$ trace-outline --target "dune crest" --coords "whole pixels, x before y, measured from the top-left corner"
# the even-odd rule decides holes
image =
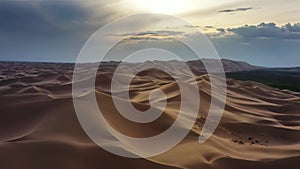
[[[206,119],[211,97],[209,77],[202,73],[195,75],[201,99],[197,120],[193,128],[184,140],[173,149],[161,155],[145,159],[129,159],[110,154],[93,143],[80,126],[72,102],[72,65],[66,64],[12,63],[3,63],[0,84],[0,149],[0,168],[18,169],[61,168],[79,169],[94,168],[119,168],[123,167],[151,169],[155,168],[222,169],[254,169],[281,169],[285,168],[297,169],[300,158],[300,93],[276,89],[254,82],[246,82],[229,79],[227,81],[228,88],[226,106],[221,122],[214,134],[208,141],[202,144],[198,143],[199,134]],[[127,135],[137,137],[147,137],[155,135],[166,130],[176,119],[180,102],[180,93],[177,85],[171,77],[156,70],[143,71],[135,77],[130,86],[130,96],[134,107],[140,110],[146,110],[150,107],[148,97],[151,90],[159,88],[165,92],[168,102],[167,106],[162,116],[150,123],[144,124],[133,123],[122,117],[113,106],[110,90],[110,84],[115,64],[110,65],[106,64],[97,75],[95,91],[87,91],[87,94],[95,93],[105,117],[114,128]],[[19,67],[18,71],[14,71],[14,66]],[[175,68],[171,64],[170,69]],[[124,89],[120,86],[120,92]],[[116,146],[112,142],[111,146]]]

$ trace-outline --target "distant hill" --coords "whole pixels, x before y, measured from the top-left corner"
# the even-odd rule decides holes
[[[249,71],[263,69],[263,67],[256,66],[246,63],[247,62],[235,61],[226,59],[222,59],[221,62],[222,62],[224,71],[227,72],[234,72]],[[202,74],[206,73],[206,69],[203,63],[207,66],[208,66],[217,72],[221,71],[219,69],[218,71],[217,63],[221,61],[216,59],[215,59],[203,59],[199,60],[186,61],[187,64],[194,73],[198,74]],[[143,67],[151,65],[151,64],[157,66],[161,66],[168,69],[173,70],[177,68],[182,62],[182,61],[175,60],[163,61],[158,61],[154,60],[156,61],[147,61],[139,63],[126,63],[133,67]],[[113,67],[119,65],[120,62],[116,62],[110,61],[112,62],[103,62],[101,67]]]
[[[35,68],[52,69],[53,67],[58,68],[61,70],[65,70],[72,71],[74,67],[74,63],[52,63],[26,62],[0,62],[1,67],[13,67],[7,70],[11,70],[15,72],[14,67],[23,68],[34,66]],[[225,72],[235,72],[248,71],[262,69],[264,68],[262,67],[251,65],[245,62],[229,60],[227,59],[222,59],[221,61]],[[202,73],[200,74],[206,73],[206,69],[203,63],[208,66],[216,70],[217,70],[216,63],[217,63],[221,60],[212,59],[201,59],[203,60],[198,60],[188,61],[186,62],[188,66],[192,69],[193,72]],[[147,61],[139,63],[125,63],[133,67],[137,66],[141,66],[142,67],[146,65],[153,64],[157,66],[167,67],[171,69],[176,69],[176,67],[183,61],[172,60],[168,60],[170,61]],[[106,62],[102,62],[100,67],[102,68],[109,69],[113,69],[117,67],[120,63],[119,61],[108,61]],[[90,67],[95,68],[97,64],[98,63],[94,63],[90,62],[91,63],[82,63],[83,67],[88,68]]]
[[[265,68],[248,64],[247,62],[234,61],[226,59],[222,59],[221,62],[226,73],[226,77],[229,78],[238,80],[253,81],[259,82],[269,86],[281,89],[288,89],[288,90],[300,92],[300,67],[286,68]],[[0,85],[3,85],[11,83],[13,79],[18,78],[22,79],[26,76],[26,81],[34,82],[38,81],[37,74],[41,75],[49,76],[49,77],[67,81],[72,78],[72,74],[74,67],[74,63],[49,63],[27,62],[0,62]],[[140,63],[125,63],[126,70],[135,69],[138,67],[143,67],[151,65],[155,65],[159,67],[163,67],[171,71],[178,71],[178,74],[186,72],[177,69],[182,62],[175,60],[171,60],[169,61],[148,61]],[[207,73],[203,63],[204,62],[211,67],[216,67],[216,63],[221,60],[207,59],[188,61],[186,63],[194,73],[199,75]],[[116,61],[111,61],[107,62],[102,62],[99,71],[112,71],[121,63]],[[93,68],[93,69],[97,68],[98,63],[84,63],[82,68],[85,69]],[[61,75],[64,74],[68,74],[68,76],[64,76],[56,77],[57,75]],[[152,73],[158,73],[154,70],[151,70]]]
[[[223,65],[223,68],[225,72],[235,72],[246,71],[250,71],[254,70],[263,69],[263,67],[256,66],[246,63],[247,62],[229,60],[227,59],[222,59],[221,61]],[[205,62],[205,64],[210,66],[211,67],[215,67],[217,62],[220,60],[212,59],[201,59],[203,60],[199,60],[189,61],[187,62],[190,67],[198,72],[205,72],[206,70],[202,63],[203,62]]]

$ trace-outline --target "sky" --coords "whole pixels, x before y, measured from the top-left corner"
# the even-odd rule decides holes
[[[300,1],[296,0],[221,0],[154,0],[150,1],[140,0],[87,0],[83,1],[75,0],[0,0],[0,61],[27,61],[50,62],[75,62],[82,47],[92,34],[103,26],[121,17],[146,12],[167,14],[181,18],[187,21],[209,38],[221,58],[243,61],[256,65],[271,67],[285,67],[300,66]],[[177,43],[170,43],[170,37],[176,36],[185,37],[192,37],[193,33],[188,31],[188,28],[165,27],[159,30],[148,30],[144,27],[143,32],[133,32],[125,35],[130,37],[122,42],[132,47],[132,42],[141,46],[149,39],[156,42],[176,48]],[[124,36],[120,33],[110,37]],[[190,56],[183,56],[187,61]],[[124,27],[128,27],[125,22]]]

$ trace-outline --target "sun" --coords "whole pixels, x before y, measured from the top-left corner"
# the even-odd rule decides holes
[[[158,13],[167,14],[176,14],[184,12],[191,7],[192,7],[192,3],[188,3],[190,2],[187,0],[146,0],[130,0],[133,2],[131,2],[137,9],[142,10],[148,12]]]

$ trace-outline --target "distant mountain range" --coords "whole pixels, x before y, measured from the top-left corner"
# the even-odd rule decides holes
[[[217,65],[219,65],[220,60],[214,59],[202,59],[200,60],[194,60],[185,62],[187,63],[187,64],[194,73],[199,74],[203,74],[207,72],[206,66],[211,68],[211,70],[216,70],[216,72],[220,72]],[[221,59],[221,61],[223,65],[224,72],[228,73],[229,72],[233,72],[250,71],[262,69],[265,67],[256,66],[240,61],[236,61],[225,59]],[[153,65],[160,67],[160,66],[166,68],[173,70],[179,67],[179,66],[183,61],[174,60],[171,60],[167,61],[147,61],[139,63],[125,63],[127,69],[129,64],[131,68],[133,68],[137,66],[140,67],[148,66],[152,64]],[[102,62],[101,65],[102,68],[110,68],[115,67],[121,63],[119,62],[112,61],[108,62]],[[203,63],[205,63],[205,67],[204,65]]]
[[[246,71],[250,71],[254,70],[263,69],[263,67],[256,66],[249,64],[245,62],[240,61],[236,61],[225,59],[221,59],[222,65],[223,63],[223,68],[225,72],[235,72]],[[187,63],[190,67],[198,72],[205,72],[206,70],[202,63],[203,62],[205,62],[205,64],[211,67],[215,67],[219,61],[220,60],[212,59],[204,59],[200,60],[188,61]],[[198,66],[201,65],[203,66]]]
[[[266,85],[281,89],[286,89],[300,92],[300,88],[298,84],[300,83],[300,67],[288,68],[265,68],[249,64],[245,62],[228,60],[229,59],[222,59],[221,61],[227,78],[246,81],[254,81],[262,83]],[[51,74],[56,75],[67,74],[71,80],[74,67],[74,63],[50,63],[28,62],[0,62],[0,84],[5,84],[10,83],[10,79],[21,78],[25,76],[35,82],[37,74],[41,75],[46,74],[47,76]],[[180,65],[183,61],[171,60],[169,61],[148,61],[140,63],[127,63],[121,66],[119,62],[114,61],[102,62],[99,69],[100,72],[113,71],[119,66],[125,71],[135,70],[140,67],[148,67],[152,65],[157,67],[161,67],[173,72],[176,71],[178,74],[186,72],[184,70],[180,70]],[[199,75],[207,74],[203,61],[207,67],[208,66],[217,72],[219,72],[216,66],[220,60],[208,59],[204,59],[200,60],[195,60],[186,62],[194,74]],[[82,68],[86,70],[91,69],[97,69],[97,63],[84,63]],[[155,70],[150,70],[146,71],[154,73],[158,71]]]
[[[222,65],[223,63],[223,68],[226,73],[233,72],[251,71],[255,70],[266,69],[266,68],[249,64],[245,62],[240,61],[236,61],[225,59],[221,59]],[[0,62],[1,66],[4,67],[9,67],[13,65],[17,65],[19,69],[20,68],[35,65],[44,69],[51,68],[55,65],[55,67],[60,67],[64,70],[67,69],[71,71],[74,67],[74,63],[57,63],[25,62]],[[216,65],[221,60],[211,59],[203,59],[201,60],[196,60],[188,61],[186,62],[188,66],[192,69],[192,71],[200,73],[205,73],[206,69],[203,63],[205,62],[205,65],[217,69]],[[139,63],[125,63],[134,66],[142,66],[146,64],[151,64],[160,65],[166,67],[166,66],[172,68],[172,69],[176,69],[176,65],[183,61],[171,60],[169,61],[147,61]],[[103,68],[115,68],[122,62],[116,61],[105,61],[107,62],[102,62],[100,67]],[[289,71],[300,71],[300,70],[299,66],[298,68],[276,68],[276,70]],[[85,63],[84,65],[88,67],[95,67],[96,63]]]

